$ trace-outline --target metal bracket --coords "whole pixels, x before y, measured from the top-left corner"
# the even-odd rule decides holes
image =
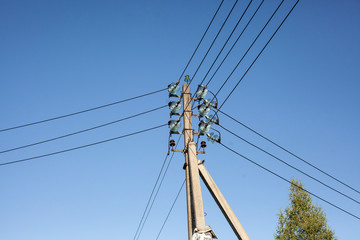
[[[179,152],[184,153],[184,150],[175,149],[171,149],[172,152]]]

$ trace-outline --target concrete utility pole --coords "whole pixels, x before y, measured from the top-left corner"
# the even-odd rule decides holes
[[[197,158],[197,153],[196,145],[193,140],[193,136],[194,134],[192,126],[192,117],[190,88],[189,84],[184,84],[182,88],[183,92],[182,97],[183,101],[184,145],[185,163],[184,167],[186,174],[186,195],[187,205],[188,227],[188,240],[212,240],[213,238],[217,239],[217,238],[211,227],[206,225],[205,221],[201,189],[200,180],[200,175],[219,207],[235,233],[239,240],[250,240],[237,218],[218,188],[203,164]],[[178,150],[172,149],[172,151],[180,151]]]

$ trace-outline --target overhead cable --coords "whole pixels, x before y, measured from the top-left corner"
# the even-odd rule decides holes
[[[251,64],[246,71],[239,80],[235,86],[228,95],[220,106],[217,111],[219,111],[229,98],[233,93],[237,87],[243,79],[254,64],[265,49],[276,34],[283,24],[287,19],[297,5],[299,1],[299,0],[296,1],[296,2],[286,16],[278,27],[275,31],[262,49]]]
[[[45,140],[30,144],[25,145],[18,147],[13,148],[1,151],[0,150],[0,154],[17,150],[45,143],[60,139],[78,134],[86,132],[99,128],[113,124],[126,120],[142,115],[161,109],[165,107],[167,107],[167,105],[166,105],[156,108],[143,112],[130,116],[120,119],[103,124],[93,127],[85,129],[71,133],[60,136],[53,138]]]
[[[252,4],[253,0],[251,0],[248,4],[238,21],[234,27],[232,31],[227,39],[223,45],[223,46],[214,60],[212,64],[208,70],[200,84],[201,85],[204,81],[208,75],[214,65],[219,57],[226,46],[228,42],[237,28],[251,4]],[[260,5],[262,4],[264,0],[263,0]]]
[[[188,62],[181,75],[180,76],[178,81],[180,81],[182,77],[186,71],[189,65],[198,49],[204,38],[213,22],[224,1],[225,0],[222,0],[215,13],[213,16],[202,37],[194,51]]]
[[[236,70],[245,57],[251,49],[253,45],[254,45],[265,29],[270,22],[281,6],[283,4],[284,0],[282,0],[279,4],[276,9],[263,27],[257,36],[247,50],[240,60],[239,60],[237,64],[229,75],[218,90],[215,95],[216,97],[222,89],[233,74]],[[268,45],[266,44],[264,48]],[[255,60],[256,61],[257,57]],[[276,31],[275,32],[276,34]],[[261,55],[261,52],[260,53]]]
[[[319,196],[297,185],[293,183],[287,179],[272,171],[259,164],[247,157],[234,150],[227,146],[222,143],[218,143],[227,149],[241,157],[268,172],[289,183],[303,190],[313,196],[330,205],[347,214],[359,220],[360,220],[360,217],[338,206]]]
[[[45,157],[59,154],[84,148],[100,144],[112,141],[123,138],[138,134],[149,131],[168,125],[167,123],[158,126],[142,130],[128,134],[117,137],[112,138],[101,141],[72,148],[59,151],[46,154],[28,158],[12,161],[1,163],[0,162],[0,166],[3,166],[18,163],[32,160]]]
[[[332,175],[319,168],[307,161],[290,151],[278,144],[261,134],[257,131],[253,129],[236,119],[232,117],[226,113],[220,110],[219,111],[219,112],[231,119],[237,123],[241,125],[254,133],[264,139],[271,143],[277,147],[288,153],[296,158],[301,161],[308,165],[317,170],[336,181],[341,184],[358,193],[360,193],[358,190],[350,186]]]
[[[30,123],[25,124],[7,128],[3,129],[0,129],[0,132],[3,132],[16,129],[34,125],[51,121],[80,114],[91,111],[96,110],[114,105],[129,101],[147,96],[157,93],[167,90],[167,88],[163,88],[165,89],[162,89],[151,92],[133,97],[126,99],[118,101],[103,105],[95,107],[88,109],[83,110],[76,112],[63,115],[47,119]]]
[[[317,182],[328,188],[345,197],[353,201],[358,204],[360,204],[360,202],[357,200],[332,187],[316,178],[295,167],[283,160],[279,158],[267,151],[254,144],[247,140],[243,138],[237,134],[230,130],[219,124],[220,127],[226,131],[250,145],[265,153],[275,159],[286,165],[291,168],[299,172]]]
[[[162,231],[170,215],[177,200],[184,186],[185,182],[185,180],[184,180],[177,194],[175,199],[174,200],[172,205],[166,217],[158,234],[156,238],[156,240],[158,240],[158,238],[159,238]]]
[[[242,31],[229,50],[215,71],[212,75],[208,82],[207,81],[206,85],[209,85],[212,80],[225,61],[242,36],[245,31],[255,16],[262,5],[264,1],[264,0],[261,1],[261,2],[249,20]]]
[[[222,25],[218,31],[218,32],[212,42],[206,53],[200,63],[198,67],[192,77],[190,83],[192,82],[192,81],[195,77],[197,73],[207,56],[214,44],[222,30],[227,21],[234,9],[238,2],[238,0],[236,0],[230,11],[227,16]]]
[[[161,173],[164,167],[166,160],[165,158],[165,160],[162,166],[157,179],[154,186],[151,194],[149,198],[145,209],[140,222],[138,226],[138,228],[134,237],[134,240],[139,238],[146,223],[149,215],[156,199],[163,182],[173,158],[175,152],[173,152],[165,170],[162,177],[152,201],[151,200],[151,199],[161,175]],[[179,136],[178,140],[175,147],[176,148],[179,142],[181,136]],[[149,207],[150,200],[151,202],[150,206]],[[169,156],[168,154],[166,158],[167,158]],[[146,217],[145,215],[146,212]]]

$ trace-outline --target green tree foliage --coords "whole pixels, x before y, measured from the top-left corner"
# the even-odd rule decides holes
[[[275,235],[275,240],[333,240],[338,239],[334,236],[334,232],[327,226],[327,222],[325,214],[319,206],[313,204],[309,193],[303,190],[303,184],[298,180],[292,180],[289,197],[290,202],[290,206],[286,207],[285,211],[280,211],[278,222],[278,226]]]

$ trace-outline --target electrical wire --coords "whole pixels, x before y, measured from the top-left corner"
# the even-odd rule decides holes
[[[153,188],[149,198],[146,205],[145,209],[142,215],[141,219],[139,223],[135,234],[133,239],[135,240],[138,233],[141,225],[142,223],[148,208],[151,200],[154,193],[159,180],[162,172],[166,163],[167,159],[169,155],[167,153],[166,156],[164,160],[159,173],[156,180]]]
[[[156,238],[156,240],[158,240],[159,237],[169,217],[177,200],[182,190],[185,183],[185,180],[184,180],[176,196],[176,198],[175,198],[173,203],[166,217],[158,234]]]
[[[229,75],[218,90],[215,95],[216,97],[225,85],[236,70],[245,57],[251,49],[263,32],[269,23],[277,12],[281,6],[283,4],[284,0],[282,0],[266,23],[261,30],[257,36],[247,50],[240,60],[239,60],[237,64]],[[266,43],[265,48],[267,45]]]
[[[231,134],[245,142],[250,145],[265,153],[270,156],[286,165],[291,168],[299,172],[317,182],[328,188],[345,197],[353,201],[358,204],[360,204],[360,202],[353,198],[336,189],[321,181],[314,177],[295,167],[283,160],[279,158],[267,151],[254,144],[238,135],[232,131],[219,124],[220,127]]]
[[[236,0],[233,6],[227,16],[219,30],[212,42],[206,53],[203,58],[195,72],[192,77],[190,83],[192,82],[201,66],[206,58],[207,56],[214,44],[222,30],[227,21],[234,9],[238,2],[238,0]]]
[[[152,201],[148,211],[147,212],[145,219],[144,220],[145,211],[144,212],[142,219],[144,219],[141,227],[140,228],[141,223],[139,224],[140,230],[138,231],[138,235],[136,239],[140,239],[139,238],[146,223],[149,215],[156,199],[163,182],[173,158],[175,152],[173,152],[171,157],[164,172],[163,177],[162,177],[157,190]],[[159,175],[154,187],[153,190],[152,195],[153,193],[156,185],[159,179],[160,175],[160,172]],[[180,135],[176,144],[175,148],[177,148],[179,141],[181,136]],[[147,205],[148,207],[151,197],[151,196],[150,197]],[[162,169],[164,166],[163,164]],[[135,236],[134,239],[135,240]]]
[[[222,25],[218,31],[210,46],[202,59],[195,72],[189,82],[187,87],[184,92],[186,92],[186,91],[194,79],[198,71],[202,65],[207,56],[214,44],[221,32],[226,23],[234,9],[238,2],[238,0],[236,0],[228,14],[226,18],[222,24]],[[179,120],[185,115],[183,115],[177,120]],[[190,101],[187,105],[191,104],[191,99]],[[190,97],[192,99],[194,95]],[[184,107],[187,108],[187,107],[188,106]]]
[[[189,65],[198,49],[203,40],[209,29],[212,24],[212,23],[221,7],[224,1],[225,0],[222,0],[215,13],[213,16],[202,37],[194,51],[188,62],[181,75],[178,80],[179,82],[186,71]]]
[[[206,85],[208,86],[214,77],[225,61],[233,49],[240,39],[247,28],[248,26],[251,22],[264,2],[264,0],[261,1],[261,2],[253,14],[240,34],[231,47],[228,52],[225,56],[222,61],[217,68],[209,80]]]
[[[112,141],[123,138],[138,134],[156,129],[167,125],[167,123],[158,126],[142,130],[128,134],[117,137],[112,138],[101,141],[72,148],[59,151],[46,154],[32,157],[18,160],[6,162],[4,163],[0,163],[0,166],[3,166],[18,163],[32,160],[45,157],[59,154],[84,148],[100,144]]]
[[[297,5],[299,1],[299,0],[296,1],[296,2],[283,20],[275,31],[262,49],[251,64],[243,75],[239,80],[235,86],[231,91],[218,109],[217,111],[219,111],[229,98],[233,93],[237,87],[243,79],[254,64],[265,49],[276,34],[283,24],[287,19]]]
[[[142,115],[161,109],[165,107],[167,107],[167,105],[166,105],[156,108],[143,112],[130,116],[120,119],[110,122],[93,127],[85,129],[71,133],[60,136],[53,138],[41,141],[34,143],[21,146],[5,150],[1,151],[0,150],[0,154],[17,150],[33,146],[49,142],[67,137],[82,133],[89,131],[106,126],[120,122],[126,120]]]
[[[293,183],[287,179],[274,172],[267,168],[259,164],[247,157],[234,150],[227,146],[222,143],[218,143],[221,145],[232,152],[250,162],[261,168],[266,171],[287,182],[303,190],[313,196],[330,205],[347,214],[359,220],[360,220],[360,217],[338,206],[319,196],[297,185]]]
[[[225,47],[240,23],[248,9],[253,1],[254,0],[251,0],[244,11],[234,27],[232,31],[229,36],[225,42],[222,47],[212,64],[208,70],[200,84],[201,85],[204,81],[210,72],[212,68],[221,54]]]
[[[332,175],[319,168],[307,161],[295,154],[289,150],[285,149],[285,148],[266,137],[255,130],[246,125],[238,120],[232,117],[226,113],[220,110],[219,111],[219,112],[231,119],[237,123],[241,125],[254,133],[264,139],[271,143],[277,147],[288,153],[296,158],[301,161],[324,174],[329,177],[341,184],[358,193],[360,193],[360,191],[359,191],[340,180]]]
[[[139,98],[147,96],[167,90],[167,88],[163,88],[165,89],[162,89],[151,92],[137,96],[122,100],[103,105],[84,110],[83,110],[76,112],[55,117],[43,120],[25,124],[12,127],[3,129],[0,129],[0,132],[3,132],[16,129],[34,125],[63,118],[76,115],[95,110],[107,107],[121,103],[133,100]]]

